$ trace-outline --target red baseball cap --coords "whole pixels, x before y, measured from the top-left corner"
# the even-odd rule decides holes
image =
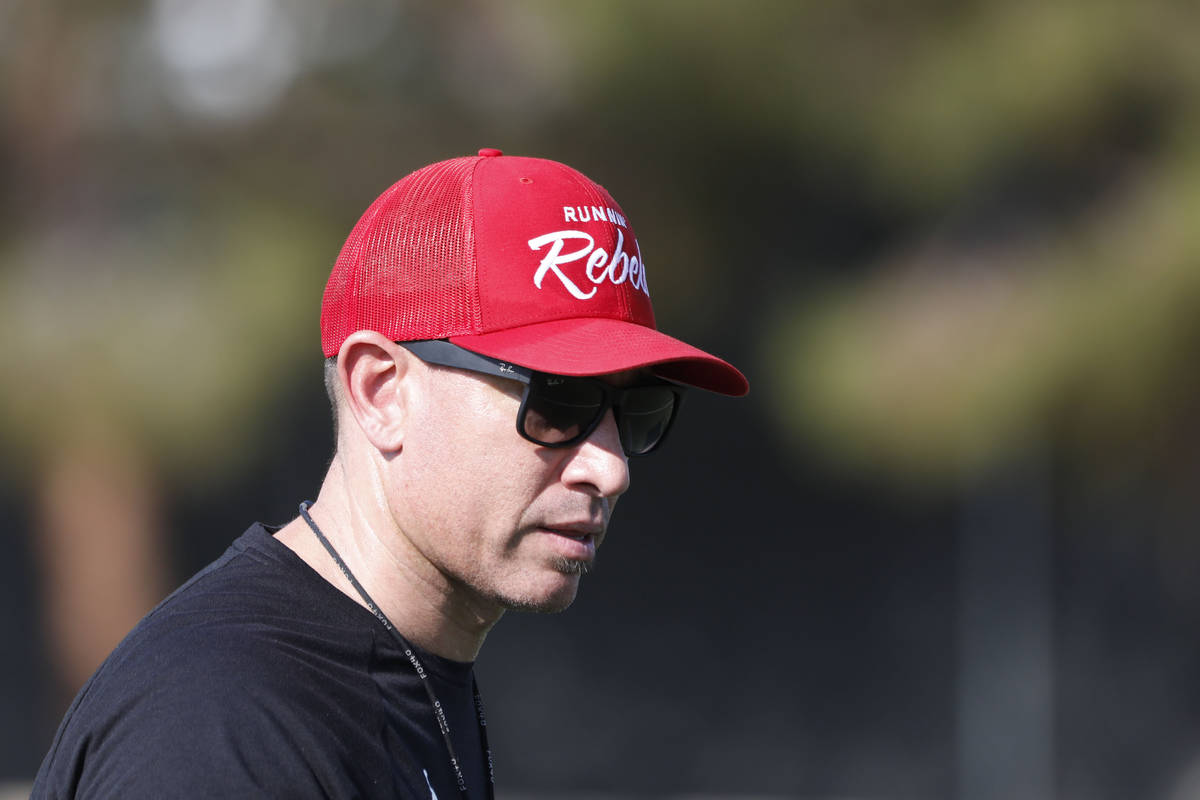
[[[656,330],[643,254],[627,217],[606,190],[569,166],[545,159],[505,156],[498,150],[484,149],[476,156],[450,159],[424,167],[399,180],[374,201],[353,228],[335,263],[324,293],[321,318],[323,353],[334,357],[349,334],[364,329],[376,331],[395,341],[446,339],[466,349],[546,373],[577,376],[603,374],[645,367],[670,380],[732,396],[746,395],[749,385],[742,373],[725,361]]]

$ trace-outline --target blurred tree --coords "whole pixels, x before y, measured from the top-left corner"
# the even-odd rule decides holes
[[[16,345],[4,348],[0,366],[9,377],[0,393],[0,436],[4,444],[1,468],[41,500],[39,552],[48,579],[43,584],[63,686],[69,697],[133,623],[152,606],[172,582],[162,550],[159,493],[166,484],[199,485],[252,460],[256,429],[268,412],[266,405],[316,339],[302,310],[317,305],[313,294],[334,236],[298,206],[266,205],[229,175],[211,175],[180,184],[171,170],[159,170],[144,138],[95,94],[119,104],[126,3],[95,6],[82,18],[50,4],[23,4],[12,12],[26,23],[4,55],[5,161],[16,180],[9,184],[5,206],[13,210],[0,251],[0,337]]]

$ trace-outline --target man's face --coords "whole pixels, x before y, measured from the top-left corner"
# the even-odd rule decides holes
[[[522,385],[517,382],[419,363],[411,371],[421,390],[413,395],[402,453],[393,462],[400,482],[390,500],[398,528],[455,589],[506,608],[546,611],[563,610],[574,600],[581,574],[592,564],[617,499],[629,486],[629,472],[611,410],[589,438],[572,447],[550,449],[527,441],[515,430]]]

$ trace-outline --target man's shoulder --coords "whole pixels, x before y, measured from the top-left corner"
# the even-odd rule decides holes
[[[369,663],[374,650],[373,631],[316,573],[307,573],[270,544],[268,533],[250,530],[221,557],[165,600],[129,634],[81,691],[64,720],[43,770],[60,776],[78,771],[80,777],[111,788],[134,778],[163,786],[163,781],[211,779],[206,770],[228,770],[232,763],[253,774],[271,764],[289,764],[299,758],[329,759],[330,742],[349,741],[354,726],[377,714],[377,691],[371,681]],[[313,764],[295,763],[294,768],[307,771]]]
[[[109,657],[92,683],[150,685],[168,684],[178,692],[235,691],[244,686],[286,689],[315,664],[328,669],[340,664],[351,670],[362,670],[372,651],[375,631],[360,609],[269,535],[264,526],[255,526],[242,536],[220,558],[193,577],[143,619]]]

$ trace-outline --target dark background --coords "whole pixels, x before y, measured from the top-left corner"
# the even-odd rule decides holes
[[[835,2],[422,2],[237,0],[73,3],[9,0],[0,7],[0,507],[7,557],[0,559],[1,779],[30,780],[67,702],[89,671],[149,605],[217,554],[252,521],[285,522],[317,490],[331,446],[316,319],[324,280],[349,227],[380,190],[422,164],[490,147],[565,161],[607,186],[637,227],[661,329],[724,356],[747,372],[753,391],[743,400],[693,394],[666,450],[637,464],[600,561],[572,610],[554,617],[510,616],[493,632],[479,662],[501,787],[513,795],[1057,798],[1200,798],[1198,444],[1200,313],[1200,57],[1197,8],[1163,0]]]

